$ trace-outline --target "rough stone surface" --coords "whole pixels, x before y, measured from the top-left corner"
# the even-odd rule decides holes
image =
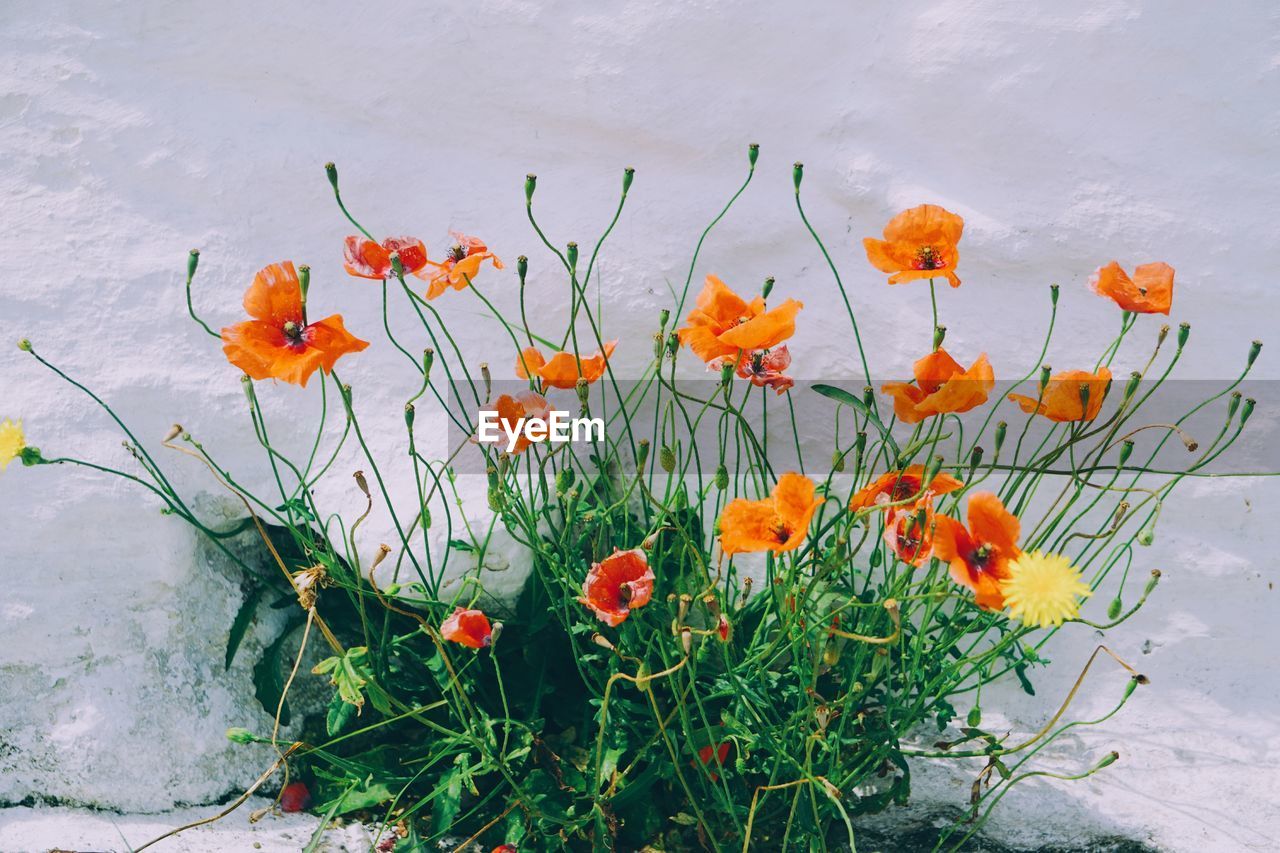
[[[343,313],[357,334],[380,340],[377,287],[342,273],[339,246],[349,230],[334,206],[320,164],[337,160],[350,206],[377,233],[416,233],[440,251],[451,227],[482,235],[502,257],[531,256],[529,310],[537,328],[559,329],[569,294],[523,217],[523,175],[538,172],[541,219],[555,242],[592,241],[612,214],[623,165],[638,168],[630,203],[599,263],[604,311],[615,330],[650,329],[670,284],[681,286],[696,236],[743,178],[747,142],[762,144],[752,189],[708,241],[698,269],[750,287],[768,274],[807,305],[792,349],[799,377],[853,376],[849,330],[827,271],[794,214],[791,161],[806,161],[806,204],[855,300],[867,349],[883,375],[902,375],[928,340],[929,306],[919,287],[886,288],[857,246],[900,207],[933,200],[966,216],[962,289],[938,293],[951,351],[970,357],[985,349],[1002,377],[1030,369],[1047,311],[1046,284],[1062,284],[1060,327],[1047,360],[1059,368],[1089,364],[1115,332],[1116,311],[1084,287],[1098,263],[1167,260],[1179,269],[1173,318],[1195,326],[1179,378],[1223,380],[1239,372],[1250,337],[1271,337],[1280,305],[1269,269],[1280,250],[1275,224],[1280,60],[1274,3],[1250,0],[1220,4],[1119,0],[1055,4],[1005,4],[957,0],[891,4],[727,2],[392,2],[360,15],[341,3],[137,3],[11,5],[0,14],[0,193],[0,338],[31,337],[41,353],[107,398],[207,514],[231,513],[201,467],[156,446],[176,420],[254,488],[269,485],[262,453],[252,442],[237,373],[186,315],[181,279],[189,246],[203,249],[195,307],[214,327],[240,319],[239,297],[257,267],[287,257],[313,265],[313,310]],[[224,741],[226,726],[264,727],[243,662],[224,673],[220,659],[241,584],[147,493],[94,472],[64,468],[9,469],[0,484],[0,803],[42,800],[139,812],[210,801],[241,789],[260,772],[265,755]],[[1155,603],[1107,641],[1153,678],[1121,716],[1064,744],[1055,759],[1073,769],[1116,747],[1123,760],[1085,784],[1027,783],[996,812],[996,831],[1057,839],[1086,830],[1148,839],[1168,850],[1275,849],[1280,829],[1270,781],[1280,748],[1275,567],[1280,490],[1269,479],[1192,482],[1165,511],[1156,545],[1139,552],[1134,571],[1166,570]],[[73,455],[131,469],[114,425],[87,400],[14,349],[0,350],[0,416],[19,416],[47,455]],[[396,455],[412,369],[385,344],[343,363],[374,453]],[[1057,665],[1035,701],[993,690],[983,706],[1032,731],[1049,716],[1097,638],[1076,632],[1051,647]],[[501,332],[466,293],[441,299],[469,360],[508,364]],[[274,441],[306,448],[318,391],[262,386]],[[1275,395],[1262,397],[1243,459],[1274,471]],[[921,798],[963,804],[971,777],[943,774],[921,781]],[[1124,680],[1105,666],[1091,677],[1082,710],[1107,708]],[[344,472],[320,489],[334,510],[358,512],[360,501]],[[1116,362],[1126,372],[1144,361],[1156,321],[1147,320]],[[625,335],[615,364],[637,370],[649,353],[648,335]],[[481,282],[500,307],[516,305],[512,270]],[[425,344],[398,314],[392,324],[415,348]],[[1277,361],[1265,351],[1255,373],[1274,380]],[[384,519],[369,526],[368,551],[389,531]]]

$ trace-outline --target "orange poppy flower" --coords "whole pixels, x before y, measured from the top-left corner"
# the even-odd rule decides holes
[[[932,555],[950,564],[950,574],[956,582],[974,591],[976,604],[985,609],[996,610],[1003,608],[1004,599],[1000,583],[1010,575],[1009,563],[1022,553],[1016,545],[1020,535],[1020,523],[1017,517],[1007,511],[997,496],[989,492],[978,492],[969,497],[966,527],[956,520],[945,516],[937,516],[933,540]]]
[[[902,471],[891,471],[881,476],[852,496],[848,508],[853,511],[883,504],[897,503],[917,495],[923,500],[930,495],[943,495],[961,488],[964,483],[944,472],[939,472],[925,489],[922,481],[925,471],[925,465],[915,464]]]
[[[700,748],[698,752],[698,760],[704,766],[724,767],[731,745],[727,740],[715,746],[709,745]],[[718,781],[719,777],[715,771],[708,771],[708,775],[713,782]]]
[[[787,346],[783,345],[767,351],[759,350],[744,354],[734,370],[739,378],[748,379],[757,387],[771,387],[780,395],[794,386],[794,379],[783,373],[790,365],[791,359]],[[708,363],[709,370],[718,372],[732,358],[727,356],[715,359]]]
[[[894,284],[945,276],[953,288],[962,284],[955,272],[958,261],[958,245],[963,229],[964,219],[936,205],[924,204],[899,213],[886,226],[883,233],[884,239],[864,238],[864,246],[869,262],[882,272],[891,273],[887,283]]]
[[[789,471],[780,477],[768,498],[752,501],[740,497],[727,504],[720,517],[721,545],[725,555],[747,552],[772,551],[776,553],[794,550],[805,540],[813,514],[823,501],[815,495],[815,485],[807,476]]]
[[[966,412],[986,402],[989,393],[994,386],[994,373],[984,353],[966,370],[943,349],[938,350],[916,361],[912,367],[916,383],[889,383],[882,386],[882,392],[893,397],[895,413],[904,423],[916,423],[928,417],[940,414]]]
[[[655,578],[644,551],[639,549],[616,552],[599,563],[594,563],[583,584],[583,595],[577,601],[592,610],[601,621],[612,627],[616,627],[626,620],[632,611],[648,604],[652,595]]]
[[[300,282],[292,261],[267,266],[256,274],[244,298],[244,307],[253,319],[221,329],[224,353],[230,362],[255,380],[273,378],[305,387],[309,378],[318,367],[328,374],[342,355],[367,349],[369,343],[353,336],[345,329],[341,315],[334,315],[313,323],[306,322]]]
[[[1042,415],[1057,422],[1093,421],[1100,412],[1111,380],[1109,368],[1101,367],[1096,374],[1081,370],[1068,371],[1053,375],[1048,382],[1039,400],[1022,394],[1009,394],[1008,399],[1017,403],[1024,412]],[[1088,388],[1087,410],[1081,397],[1081,390],[1084,386]]]
[[[732,291],[717,276],[709,275],[694,307],[686,319],[687,326],[677,330],[681,344],[690,347],[699,358],[709,363],[718,358],[738,358],[747,352],[771,349],[792,336],[795,330],[795,316],[804,305],[793,299],[786,300],[782,305],[766,311],[764,298],[758,296],[749,303]]]
[[[521,378],[529,379],[530,372],[542,380],[546,386],[564,389],[574,389],[579,376],[591,384],[604,376],[608,359],[612,354],[618,342],[614,340],[606,343],[603,351],[577,357],[571,351],[562,351],[557,353],[548,361],[536,347],[528,347],[522,351],[523,358],[516,358],[515,369],[516,375]]]
[[[912,506],[895,507],[886,511],[884,540],[889,549],[902,561],[918,567],[923,565],[932,554],[936,519],[932,506],[931,494]]]
[[[501,448],[505,450],[506,444],[505,436],[509,430],[518,434],[512,455],[519,454],[528,448],[532,442],[522,431],[522,422],[531,418],[549,420],[551,408],[546,398],[528,389],[513,395],[502,394],[488,407],[488,411],[495,411],[501,424],[500,433]],[[479,443],[478,437],[474,435],[470,438],[473,443]]]
[[[450,248],[444,261],[439,263],[427,260],[425,268],[416,273],[418,277],[428,279],[427,299],[435,299],[451,287],[456,290],[463,290],[471,280],[475,279],[484,261],[489,260],[495,269],[503,269],[503,264],[499,258],[488,250],[486,245],[477,238],[451,231],[455,242]]]
[[[440,630],[442,638],[476,650],[487,647],[492,644],[492,629],[488,619],[481,610],[458,607],[442,624]]]
[[[420,239],[405,236],[388,238],[380,243],[351,234],[346,239],[344,249],[344,266],[347,272],[354,276],[378,280],[382,280],[394,275],[391,253],[398,253],[404,273],[417,273],[428,263],[427,250]]]
[[[1088,283],[1097,294],[1111,298],[1123,310],[1138,313],[1153,313],[1170,314],[1175,270],[1165,263],[1152,263],[1136,266],[1132,279],[1122,268],[1117,261],[1112,262],[1096,270]]]

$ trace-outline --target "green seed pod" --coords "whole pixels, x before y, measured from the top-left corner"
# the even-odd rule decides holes
[[[1157,586],[1162,576],[1162,572],[1157,569],[1156,570],[1152,570],[1151,575],[1144,589],[1143,596],[1149,596]]]
[[[679,351],[680,345],[679,335],[674,331],[668,334],[666,343],[667,345],[667,353],[670,357],[674,358]]]
[[[1249,419],[1256,405],[1256,401],[1252,398],[1246,398],[1241,409],[1240,416],[1240,424],[1242,428],[1245,425]]]
[[[249,744],[253,743],[258,739],[248,729],[237,727],[231,727],[226,730],[226,736],[229,741],[241,744]]]
[[[873,388],[867,385],[863,390],[863,402],[866,407],[870,409],[874,409],[875,401],[875,393]]]
[[[1190,324],[1186,322],[1180,323],[1177,339],[1177,345],[1179,349],[1183,348],[1189,337],[1190,329]]]
[[[526,197],[526,205],[530,204],[536,188],[537,178],[536,174],[529,173],[526,177],[524,188],[524,192]]]
[[[574,469],[570,467],[566,467],[557,472],[555,480],[556,484],[556,491],[559,496],[563,496],[567,493],[574,483],[575,479],[575,474]]]
[[[338,190],[338,174],[335,163],[331,162],[325,163],[325,171],[329,182],[336,194]]]
[[[669,446],[664,444],[660,449],[659,454],[659,461],[660,465],[665,472],[669,473],[673,472],[676,466],[676,455],[673,449]]]
[[[971,728],[977,728],[981,723],[982,716],[981,707],[975,704],[969,711],[966,719],[967,725]]]
[[[994,436],[994,451],[997,458],[1004,442],[1007,431],[1007,421],[999,421],[996,426]]]
[[[1107,614],[1108,618],[1114,620],[1120,615],[1123,607],[1123,603],[1121,598],[1118,594],[1110,603],[1108,607]]]
[[[946,335],[947,329],[945,325],[939,325],[935,327],[933,334],[933,350],[937,350],[941,347]]]
[[[1120,449],[1118,465],[1123,466],[1126,464],[1130,457],[1134,448],[1134,441],[1127,439],[1122,442]]]
[[[24,337],[18,341],[17,346],[21,351],[30,353],[33,352],[33,346],[29,339]]]
[[[793,183],[796,191],[798,192],[803,179],[803,165],[800,161],[793,164]]]
[[[1233,391],[1229,397],[1228,410],[1228,421],[1233,418],[1237,410],[1242,399],[1242,394],[1238,391]]]
[[[735,367],[732,362],[727,361],[721,366],[720,373],[720,382],[722,387],[727,388],[731,383]]]
[[[756,164],[758,158],[759,148],[759,144],[753,143],[748,146],[748,157],[750,165],[753,169]]]
[[[1059,298],[1059,285],[1055,284],[1050,285],[1051,301],[1052,306],[1056,306]]]
[[[936,479],[945,461],[941,455],[934,455],[928,462],[924,470],[924,476],[922,482],[926,489]]]
[[[641,439],[638,444],[636,466],[638,471],[643,471],[648,459],[650,450],[650,441],[647,439]]]
[[[729,475],[726,466],[722,464],[717,467],[715,474],[715,485],[719,490],[723,491],[729,486]]]
[[[200,253],[198,249],[192,248],[189,253],[187,272],[187,277],[188,283],[193,278],[196,272],[198,265]]]
[[[1047,365],[1042,365],[1039,376],[1039,387],[1043,390],[1047,385],[1051,377],[1051,366]]]
[[[571,270],[576,270],[579,252],[578,244],[575,242],[571,242],[567,244],[566,251],[566,256]]]
[[[1136,538],[1138,544],[1145,546],[1149,546],[1154,542],[1156,522],[1159,514],[1155,514],[1139,532]]]
[[[868,561],[870,568],[878,568],[881,564],[883,558],[882,553],[878,546],[870,555]]]
[[[837,450],[832,454],[832,470],[838,473],[845,471],[845,454]]]
[[[416,410],[413,403],[406,403],[404,410],[404,417],[407,428],[412,431],[416,415]]]
[[[976,470],[981,463],[983,459],[985,451],[981,446],[976,446],[971,450],[967,479],[972,479]]]
[[[1119,757],[1119,753],[1115,751],[1112,751],[1105,756],[1096,766],[1095,770],[1099,770],[1113,764]]]
[[[1130,374],[1130,377],[1126,385],[1123,398],[1125,402],[1129,401],[1133,396],[1140,384],[1142,377],[1141,373],[1135,371]]]
[[[1251,345],[1247,360],[1247,366],[1251,367],[1260,353],[1263,343],[1259,340],[1253,340]]]
[[[771,293],[775,283],[775,278],[771,276],[765,280],[762,290],[762,298],[768,299]]]
[[[623,185],[622,191],[625,196],[629,190],[633,180],[635,172],[634,167],[626,167],[624,170]]]
[[[424,380],[429,378],[434,361],[434,351],[431,347],[424,350],[422,359]]]
[[[527,256],[521,255],[517,259],[517,272],[522,288],[524,285],[528,270],[528,260]]]
[[[575,383],[575,391],[578,399],[584,410],[585,410],[589,402],[590,394],[589,383],[585,378],[579,377]]]
[[[660,329],[664,330],[670,318],[670,311],[667,309],[662,309],[659,314],[660,324]]]

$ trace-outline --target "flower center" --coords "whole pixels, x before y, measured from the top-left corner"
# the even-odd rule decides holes
[[[912,267],[917,270],[932,270],[941,268],[945,265],[945,261],[940,252],[932,246],[925,245],[921,247],[917,250],[915,259],[912,264]]]
[[[790,525],[783,521],[779,520],[775,524],[772,530],[773,535],[776,541],[780,544],[785,544],[791,538],[792,532]]]
[[[303,327],[299,324],[293,321],[287,321],[284,325],[282,330],[285,337],[289,344],[296,346],[302,344],[302,337]]]
[[[970,560],[972,565],[979,569],[985,569],[993,554],[993,549],[990,545],[983,543],[973,550]]]
[[[919,491],[920,484],[912,478],[900,478],[895,484],[892,490],[892,500],[895,502],[904,500],[913,496]]]
[[[633,595],[631,587],[629,583],[625,583],[620,586],[618,592],[618,599],[620,607],[628,607]]]
[[[448,258],[456,262],[467,258],[467,250],[462,244],[455,244],[448,250]]]

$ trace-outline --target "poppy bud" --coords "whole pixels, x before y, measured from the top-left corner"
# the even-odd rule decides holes
[[[579,251],[577,242],[571,242],[567,244],[566,251],[566,256],[571,270],[576,270]]]
[[[724,614],[720,614],[718,618],[717,631],[717,635],[722,643],[729,643],[732,637],[732,625]]]
[[[839,473],[844,471],[846,467],[845,462],[845,454],[838,450],[833,452],[832,457],[832,471]]]
[[[803,177],[803,165],[800,161],[793,164],[793,182],[796,192],[798,193]]]
[[[187,269],[187,275],[188,283],[193,278],[197,269],[199,260],[200,253],[198,249],[192,248],[189,253]]]
[[[864,406],[870,409],[874,409],[875,405],[875,393],[873,388],[867,385],[863,390],[863,400]]]
[[[686,657],[690,655],[692,650],[692,633],[688,628],[684,628],[681,632],[681,643],[683,652]]]
[[[924,470],[924,476],[922,481],[926,489],[934,480],[938,475],[945,460],[941,455],[934,455],[928,462]]]
[[[651,670],[647,662],[642,661],[638,666],[635,683],[636,688],[643,692],[648,692],[650,685],[650,680]]]
[[[682,625],[688,613],[690,605],[692,601],[692,597],[687,594],[680,594],[679,599],[676,621],[677,621],[677,628]]]
[[[1108,607],[1107,614],[1108,618],[1113,620],[1118,617],[1123,607],[1122,599],[1118,594],[1110,603]]]
[[[431,348],[426,348],[423,352],[423,357],[422,361],[423,365],[423,371],[424,379],[428,379],[434,360],[434,350]]]
[[[726,489],[729,483],[729,475],[726,466],[722,464],[717,467],[715,474],[715,484],[718,489],[722,491]]]
[[[680,346],[680,340],[678,334],[673,331],[667,336],[667,351],[669,356],[673,358],[676,356]]]
[[[1129,459],[1134,448],[1134,441],[1127,439],[1122,442],[1120,449],[1118,465],[1121,466],[1125,465],[1128,460]]]
[[[489,644],[491,651],[496,644],[504,628],[504,624],[501,622],[494,622],[491,627],[490,640]]]
[[[1155,528],[1158,517],[1157,511],[1138,533],[1136,538],[1138,543],[1143,546],[1149,546],[1154,542]]]
[[[1039,378],[1039,386],[1042,392],[1046,388],[1047,384],[1050,380],[1051,374],[1051,367],[1046,364],[1041,367]]]
[[[592,643],[600,647],[611,651],[615,650],[614,644],[601,634],[597,633],[593,633],[590,638]]]
[[[727,388],[731,383],[734,370],[734,363],[727,361],[720,367],[720,381],[722,387]]]
[[[1251,367],[1260,353],[1263,343],[1259,340],[1252,341],[1247,361],[1247,366]]]
[[[1050,285],[1051,303],[1054,307],[1057,304],[1059,295],[1059,285],[1055,284]]]
[[[971,452],[968,471],[966,479],[972,479],[977,468],[980,465],[985,453],[984,449],[980,446],[975,445]]]
[[[28,338],[22,338],[17,342],[17,347],[22,351],[30,353],[33,352],[33,346]]]
[[[650,443],[648,439],[641,439],[638,443],[637,458],[636,463],[637,471],[642,471],[648,459],[650,448]]]
[[[1233,418],[1242,398],[1242,394],[1238,391],[1233,391],[1230,396],[1228,406],[1228,422]]]
[[[933,350],[938,350],[944,341],[947,329],[945,325],[939,325],[935,327],[933,334]]]
[[[1142,378],[1142,374],[1134,370],[1131,374],[1124,391],[1123,401],[1128,402],[1136,391]]]
[[[241,376],[242,388],[251,407],[256,405],[256,396],[254,391],[252,378],[246,374]]]
[[[354,472],[353,477],[359,489],[367,498],[371,498],[371,494],[363,471],[358,470]]]
[[[659,456],[659,461],[661,466],[665,472],[670,473],[673,471],[676,465],[676,456],[674,450],[669,446],[664,444],[660,449]]]
[[[667,309],[662,309],[659,315],[660,325],[660,329],[664,330],[670,318],[670,311]]]
[[[406,425],[409,430],[412,431],[416,414],[415,406],[411,403],[407,403],[405,406],[404,415]]]
[[[167,443],[172,441],[184,432],[183,427],[179,424],[174,424],[167,433],[163,441]]]
[[[1094,770],[1100,770],[1114,763],[1119,757],[1119,753],[1115,751],[1112,751],[1105,756],[1096,766]]]
[[[767,300],[771,293],[775,283],[775,278],[771,276],[765,279],[762,291],[762,297]]]
[[[860,458],[864,452],[867,440],[867,435],[864,430],[857,433],[855,439],[854,448],[857,455]]]
[[[981,723],[982,714],[980,706],[976,705],[969,710],[966,720],[969,727],[974,728],[978,727]]]
[[[335,163],[331,161],[325,164],[325,170],[328,180],[335,192],[338,190],[338,174]]]
[[[250,744],[256,742],[257,738],[247,729],[239,727],[231,727],[226,730],[226,735],[227,739],[235,743],[244,744]]]
[[[1257,402],[1252,398],[1246,398],[1241,409],[1240,416],[1240,424],[1242,428],[1245,425],[1252,413]]]
[[[994,451],[997,457],[998,457],[1007,432],[1007,422],[1001,421],[997,423],[994,436]]]
[[[537,176],[531,173],[526,176],[526,179],[524,189],[527,205],[531,204],[531,202],[536,186]]]
[[[753,143],[748,145],[748,157],[750,165],[753,169],[756,164],[758,158],[759,148],[759,144]]]
[[[624,196],[628,192],[634,178],[635,170],[633,167],[627,167],[624,169],[623,188],[622,192]]]
[[[485,398],[487,401],[490,397],[492,388],[492,380],[488,362],[481,362],[479,366],[486,393]]]
[[[1190,324],[1186,322],[1180,323],[1177,339],[1177,344],[1179,349],[1183,348],[1188,339],[1190,331]]]
[[[1150,577],[1144,589],[1144,596],[1150,595],[1150,594],[1157,586],[1162,576],[1160,569],[1156,569],[1151,571]]]
[[[872,552],[869,557],[868,561],[870,568],[877,568],[881,565],[882,559],[882,554],[880,548],[877,546]]]

